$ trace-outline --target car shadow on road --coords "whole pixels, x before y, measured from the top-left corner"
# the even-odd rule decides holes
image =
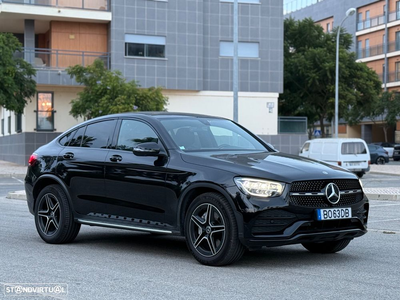
[[[199,265],[192,256],[187,248],[185,238],[167,235],[159,235],[130,231],[93,229],[87,231],[81,232],[72,244],[76,247],[86,247],[91,251],[96,250],[124,254],[134,254],[157,256],[165,258],[166,256],[187,262],[193,262],[194,265]],[[280,268],[284,267],[295,268],[303,266],[340,265],[345,266],[349,261],[362,260],[364,259],[354,254],[349,244],[349,248],[339,253],[333,254],[319,254],[311,253],[306,250],[300,245],[294,245],[279,247],[265,248],[255,251],[246,251],[242,258],[237,262],[228,268],[240,267],[241,268]]]

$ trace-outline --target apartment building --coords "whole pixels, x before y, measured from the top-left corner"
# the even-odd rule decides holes
[[[102,59],[106,67],[115,70],[120,70],[127,80],[137,80],[142,87],[161,86],[169,100],[168,111],[201,113],[233,118],[232,68],[233,42],[233,0],[227,0],[58,0],[0,0],[0,32],[11,32],[22,42],[24,51],[21,55],[36,68],[37,95],[29,101],[22,116],[1,108],[0,159],[26,164],[27,158],[36,148],[82,120],[76,120],[69,115],[70,103],[83,88],[66,74],[65,67],[77,64],[88,65],[96,59]],[[239,122],[257,134],[276,135],[278,123],[277,110],[277,98],[283,87],[283,4],[281,0],[239,0]]]
[[[388,91],[400,91],[400,1],[396,0],[354,0],[350,1],[342,0],[284,0],[284,7],[285,16],[291,16],[297,19],[301,19],[307,17],[311,17],[327,31],[334,26],[337,26],[344,18],[348,9],[352,7],[357,9],[356,15],[347,19],[343,26],[350,33],[354,36],[354,42],[353,49],[357,55],[357,61],[364,62],[378,74],[383,83],[382,88]],[[343,124],[339,127],[339,134],[344,137],[360,137],[364,139],[368,142],[376,142],[384,140],[382,128],[378,125],[368,120],[364,120],[360,125],[351,127]],[[400,119],[395,128],[389,129],[388,141],[400,143]]]

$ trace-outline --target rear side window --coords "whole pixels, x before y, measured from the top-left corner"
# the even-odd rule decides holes
[[[342,144],[341,151],[342,154],[366,154],[367,152],[364,143],[360,142],[347,142]]]
[[[82,142],[82,147],[93,148],[105,148],[109,147],[112,139],[112,134],[114,131],[116,120],[106,120],[108,121],[103,121],[91,124],[88,125],[83,137]]]
[[[70,147],[80,147],[84,135],[85,129],[86,131],[86,126],[84,126],[78,129],[79,130],[74,131],[75,133],[72,138],[69,144]]]
[[[69,144],[71,141],[73,137],[76,132],[76,130],[73,131],[68,133],[62,137],[60,138],[59,143],[63,146],[69,146]]]

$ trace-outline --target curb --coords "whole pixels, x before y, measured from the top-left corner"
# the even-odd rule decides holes
[[[24,179],[26,175],[24,174],[0,174],[0,178],[12,178],[14,177],[22,180]]]
[[[400,200],[400,194],[378,194],[370,193],[372,194],[366,193],[365,194],[369,200],[373,200],[390,201],[395,201]]]
[[[376,174],[380,175],[395,176],[400,176],[400,174],[398,173],[390,173],[386,172],[374,171],[370,171],[366,174]]]
[[[24,190],[20,190],[22,191],[9,192],[7,196],[5,197],[8,199],[25,200],[27,200],[25,191]]]

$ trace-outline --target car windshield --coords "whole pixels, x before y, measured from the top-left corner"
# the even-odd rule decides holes
[[[229,120],[209,118],[171,118],[159,119],[177,146],[184,151],[204,151],[227,150],[254,151],[270,151],[265,146],[244,130]]]

